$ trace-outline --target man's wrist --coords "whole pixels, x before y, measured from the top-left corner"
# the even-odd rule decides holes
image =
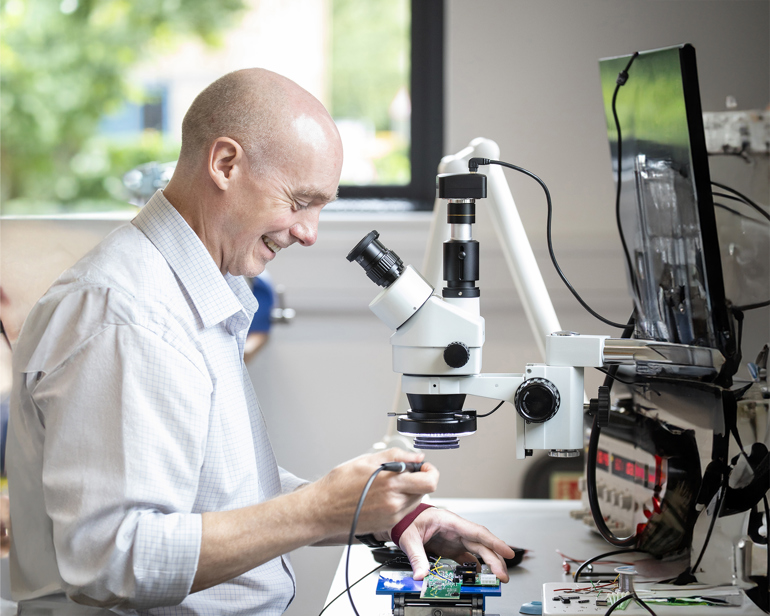
[[[421,502],[414,510],[405,517],[391,529],[390,534],[391,540],[395,543],[397,547],[400,547],[400,538],[403,533],[421,513],[427,509],[432,508],[432,506]]]

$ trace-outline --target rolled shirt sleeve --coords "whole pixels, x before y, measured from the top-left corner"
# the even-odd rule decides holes
[[[303,486],[311,482],[300,478],[280,467],[279,467],[279,472],[282,494],[288,494]]]
[[[52,522],[56,559],[66,593],[80,603],[138,608],[178,604],[188,595],[197,567],[201,541],[201,514],[192,513],[205,452],[212,384],[207,374],[161,336],[135,324],[107,326],[76,350],[67,361],[48,374],[27,374],[31,396],[46,430],[42,479],[46,511]]]

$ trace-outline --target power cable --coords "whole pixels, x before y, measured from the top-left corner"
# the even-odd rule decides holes
[[[630,547],[636,545],[637,537],[636,533],[624,538],[617,537],[607,525],[601,512],[598,496],[598,491],[596,483],[596,461],[598,449],[598,443],[601,431],[599,420],[600,413],[596,412],[593,418],[586,461],[586,488],[589,505],[593,519],[598,531],[607,542],[618,547]],[[607,388],[608,397],[613,383],[617,378],[618,364],[613,364],[605,374],[603,387]],[[620,338],[629,338],[634,330],[635,314],[632,314]]]
[[[583,569],[595,562],[609,556],[614,556],[619,554],[636,553],[647,553],[647,550],[635,549],[620,549],[600,554],[588,559],[581,564],[576,571],[573,578],[573,582],[577,584],[578,582],[578,578]]]
[[[739,200],[754,209],[770,221],[770,213],[769,213],[755,202],[745,195],[733,188],[715,181],[711,181],[711,184],[729,192],[741,198]]]
[[[637,280],[623,230],[620,215],[620,204],[622,172],[622,136],[620,124],[617,112],[617,97],[620,89],[627,81],[629,76],[628,71],[640,52],[635,52],[631,57],[623,71],[618,75],[615,88],[613,93],[611,107],[617,135],[617,171],[616,190],[615,209],[616,223],[624,253],[631,281],[637,296],[640,297],[640,294]]]
[[[739,306],[734,306],[733,309],[735,310],[746,311],[760,308],[770,306],[770,300],[766,300],[761,302],[750,304]]]
[[[754,223],[767,226],[769,224],[766,222],[746,215],[722,203],[718,202],[714,202],[715,208],[719,208],[731,213],[736,216]],[[743,203],[742,201],[738,200],[739,202]],[[716,192],[714,196],[717,196]]]
[[[614,610],[627,601],[634,600],[642,607],[649,612],[652,616],[656,616],[655,612],[635,593],[637,592],[632,592],[619,599],[609,607],[604,616],[609,616]]]
[[[626,328],[625,324],[617,323],[606,318],[594,311],[582,298],[568,280],[559,265],[553,249],[552,238],[552,202],[549,190],[543,180],[533,173],[521,167],[506,162],[482,158],[471,158],[468,162],[469,170],[473,172],[477,171],[479,165],[487,165],[494,164],[509,168],[524,174],[535,180],[541,187],[544,191],[547,203],[547,242],[549,254],[552,262],[557,272],[561,279],[580,304],[593,316],[603,322],[611,326],[619,328]]]

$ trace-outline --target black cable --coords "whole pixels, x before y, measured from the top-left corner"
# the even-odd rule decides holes
[[[746,215],[722,203],[714,202],[714,207],[722,209],[734,215],[759,225],[767,225],[768,223]]]
[[[725,500],[729,476],[729,473],[725,473],[725,475],[722,486],[720,486],[720,493],[717,498],[712,518],[709,525],[705,539],[698,557],[695,563],[690,570],[693,575],[695,575],[707,548],[717,518],[718,518]]]
[[[591,308],[582,298],[567,279],[560,267],[555,256],[552,243],[552,234],[551,230],[552,222],[552,202],[549,190],[546,185],[538,176],[523,168],[506,162],[482,158],[471,158],[468,163],[469,165],[469,170],[474,171],[481,165],[495,164],[515,170],[528,176],[535,180],[541,187],[544,190],[547,202],[547,242],[549,254],[552,262],[558,274],[566,286],[581,305],[594,317],[611,326],[625,329],[626,325],[614,322],[600,315]]]
[[[624,547],[635,546],[637,539],[636,532],[625,538],[619,538],[610,530],[601,514],[598,498],[598,494],[596,486],[596,457],[598,449],[598,442],[601,429],[598,422],[599,412],[593,418],[586,462],[586,484],[588,495],[588,499],[593,518],[599,532],[610,544],[620,547]]]
[[[370,571],[360,578],[349,587],[351,588],[353,587],[376,571],[393,563],[396,562],[397,558],[379,565]],[[346,593],[347,589],[345,589],[332,599],[321,611],[318,616],[321,616],[326,610],[330,606],[338,599],[344,594]]]
[[[634,590],[633,595],[634,599],[638,605],[639,605],[649,612],[652,616],[657,616],[655,612],[637,595],[635,591]]]
[[[742,202],[758,211],[761,215],[770,220],[770,213],[769,213],[755,202],[748,197],[736,190],[726,185],[711,180],[711,184],[729,192],[739,197],[742,201]]]
[[[608,616],[620,605],[627,601],[633,600],[633,594],[629,594],[619,599],[609,607],[604,616]]]
[[[598,443],[601,431],[599,423],[599,413],[596,413],[593,418],[586,461],[586,484],[587,496],[592,517],[599,533],[609,543],[618,547],[630,547],[636,544],[637,537],[636,533],[624,538],[617,537],[608,527],[601,512],[596,483],[596,460],[598,449]],[[610,392],[619,366],[615,363],[605,374],[604,385]],[[634,330],[635,312],[629,319],[620,338],[629,338]]]
[[[355,537],[355,531],[365,498],[373,482],[379,473],[385,469],[381,466],[372,473],[363,490],[355,512],[348,540],[348,545],[345,568],[345,576],[346,590],[353,610],[356,616],[360,616],[356,608],[350,591],[351,587],[349,580],[349,565],[350,553]]]
[[[497,410],[503,405],[505,401],[503,400],[491,411],[485,414],[480,415],[476,415],[476,418],[480,418],[487,417],[494,413]]]
[[[573,579],[574,583],[578,584],[578,578],[583,569],[597,560],[601,560],[606,557],[620,554],[633,553],[647,553],[647,550],[635,549],[620,549],[600,554],[589,559],[582,563],[575,572]]]
[[[635,382],[625,380],[618,377],[609,370],[599,367],[595,367],[596,370],[603,373],[607,376],[613,380],[629,386],[635,385]]]
[[[619,599],[606,611],[604,616],[608,616],[619,606],[628,600],[632,600],[636,601],[639,605],[645,609],[653,616],[657,616],[653,610],[637,595],[635,591],[633,591],[625,596]]]
[[[616,107],[617,98],[620,88],[628,81],[628,71],[639,53],[635,52],[630,59],[625,68],[618,76],[612,98],[611,107],[617,134],[617,174],[615,208],[616,224],[626,260],[630,278],[637,297],[640,297],[638,283],[626,241],[620,218],[620,205],[622,170],[622,136],[621,129]]]
[[[389,462],[381,465],[374,471],[368,480],[363,490],[355,512],[348,540],[348,545],[345,568],[345,576],[346,590],[353,610],[356,616],[360,616],[355,606],[350,590],[351,586],[349,582],[349,565],[350,553],[355,537],[355,532],[363,505],[365,499],[371,486],[378,474],[382,471],[387,471],[399,473],[407,471],[412,472],[418,471],[422,465],[421,463],[397,462]]]
[[[742,198],[734,195],[712,191],[712,196],[724,198],[728,199],[748,205],[748,203]]]
[[[732,309],[744,311],[756,309],[764,307],[770,306],[770,300],[766,300],[768,301],[764,301],[752,304],[745,305],[741,306],[736,306]]]
[[[747,201],[743,198],[723,193],[716,192],[712,192],[712,196],[729,199],[747,206],[751,207],[757,211],[763,216],[770,220],[770,215],[756,203]],[[717,205],[715,202],[715,206]]]

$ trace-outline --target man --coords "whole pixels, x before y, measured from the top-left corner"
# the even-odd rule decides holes
[[[241,276],[257,276],[279,251],[296,243],[310,247],[316,240],[319,210],[336,196],[343,151],[335,125],[321,104],[296,84],[269,71],[250,69],[223,76],[200,94],[184,118],[181,156],[170,184],[151,199],[132,223],[119,228],[59,279],[29,315],[14,355],[14,386],[9,451],[9,477],[13,525],[12,584],[17,600],[63,592],[76,601],[126,611],[149,608],[156,614],[282,614],[294,596],[294,578],[287,554],[302,545],[344,542],[364,483],[379,464],[390,460],[421,462],[422,455],[393,450],[357,459],[336,468],[316,483],[306,483],[277,467],[243,360],[243,344],[256,303]],[[401,535],[400,545],[409,555],[418,579],[429,572],[423,543],[449,557],[469,558],[468,551],[482,555],[500,578],[508,580],[501,556],[513,556],[509,548],[485,529],[437,508],[422,511]],[[426,463],[420,473],[381,474],[373,484],[357,529],[382,539],[437,486],[438,470]]]

